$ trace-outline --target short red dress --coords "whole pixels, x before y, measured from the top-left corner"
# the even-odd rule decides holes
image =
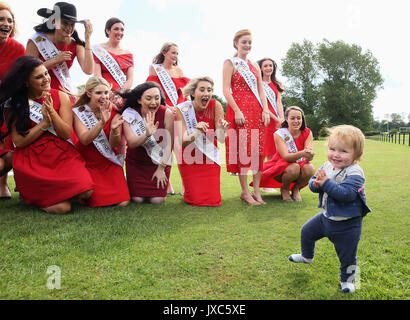
[[[157,189],[157,179],[152,180],[152,177],[158,166],[151,160],[143,146],[135,148],[127,148],[126,160],[126,175],[128,186],[130,191],[131,197],[141,197],[145,198],[158,197],[166,197],[167,193],[167,185],[163,190],[161,187]],[[158,128],[163,129],[165,128],[165,114],[168,107],[160,106],[155,115],[154,123],[160,122]],[[168,180],[170,175],[171,167],[167,166],[165,169],[165,173]],[[158,143],[162,142],[162,137],[156,138]],[[141,111],[138,107],[136,110],[141,114]]]
[[[262,171],[264,155],[265,135],[265,127],[262,121],[262,109],[258,100],[253,93],[244,79],[239,72],[235,72],[232,77],[231,86],[232,96],[245,118],[246,121],[244,126],[238,126],[235,121],[235,112],[228,103],[226,114],[226,121],[231,122],[226,141],[226,153],[227,171],[236,174],[241,174],[241,170],[245,168],[255,172]],[[259,77],[258,72],[248,59],[248,66],[257,79]]]
[[[184,200],[191,205],[196,206],[221,206],[220,181],[220,166],[200,152],[194,143],[193,143],[187,147],[182,149],[182,162],[179,166],[179,168],[185,189],[184,196]],[[198,122],[205,122],[209,124],[209,131],[216,131],[215,118],[215,110],[216,102],[215,100],[211,100],[206,110],[202,111],[196,111],[196,117]],[[214,139],[214,144],[217,148],[216,136]]]
[[[0,83],[7,73],[14,62],[19,58],[25,55],[25,50],[24,46],[12,38],[9,37],[6,42],[0,45]],[[13,150],[14,148],[10,135],[4,141],[0,141],[0,157],[8,152]],[[4,122],[1,128],[1,135],[5,135],[7,132],[7,127]]]
[[[271,188],[282,188],[282,183],[278,182],[273,178],[280,176],[291,163],[288,162],[283,159],[277,151],[271,160],[264,163],[263,168],[260,185],[260,187]],[[304,150],[305,141],[309,136],[311,131],[309,128],[305,128],[301,133],[298,138],[294,140],[298,151]],[[302,167],[311,162],[303,160],[298,163],[301,169]],[[294,184],[293,182],[288,189],[291,190]]]
[[[129,68],[134,66],[133,54],[132,53],[126,54],[116,55],[110,52],[109,52],[118,64],[125,75],[126,75]],[[113,92],[121,88],[120,86],[108,70],[103,63],[101,63],[99,59],[94,55],[94,62],[101,65],[101,71],[102,77],[106,80],[112,85],[112,89],[111,89]]]
[[[189,83],[190,79],[185,77],[182,77],[178,78],[171,78],[175,85],[178,95],[178,100],[177,104],[179,104],[186,101],[187,99],[183,96],[182,92],[182,88],[183,88]],[[173,105],[166,92],[158,76],[156,76],[152,75],[148,77],[146,81],[150,81],[158,83],[161,87],[164,93],[166,101],[166,105],[169,106],[173,106]]]
[[[70,199],[86,191],[93,189],[95,185],[88,171],[85,166],[85,162],[78,151],[69,142],[65,141],[49,132],[44,132],[36,141],[24,148],[16,148],[14,152],[12,166],[13,164],[14,176],[16,186],[25,203],[39,207],[44,208],[57,204]],[[60,108],[60,104],[59,91],[52,89],[51,94],[54,103],[53,107],[58,112]],[[42,104],[44,102],[44,98],[35,101]],[[30,121],[31,128],[36,125],[34,122]]]
[[[93,142],[86,146],[77,141],[76,147],[86,162],[86,166],[95,184],[94,190],[91,197],[82,203],[90,207],[98,207],[114,205],[126,201],[130,200],[130,196],[127,183],[124,174],[123,168],[104,157],[97,149]],[[108,140],[110,135],[111,122],[116,113],[113,108],[111,116],[103,128]],[[117,154],[117,149],[112,150]]]
[[[265,141],[264,155],[265,157],[272,156],[275,154],[276,150],[274,139],[274,134],[276,130],[280,127],[280,123],[278,121],[274,121],[271,117],[270,121],[271,120],[268,126],[266,127],[265,132],[266,132]],[[276,97],[276,101],[278,101],[278,89],[276,85],[272,82],[271,81],[268,85],[270,86],[275,93]],[[268,98],[267,100],[269,111],[272,112],[275,116],[279,117],[279,116],[275,111]]]

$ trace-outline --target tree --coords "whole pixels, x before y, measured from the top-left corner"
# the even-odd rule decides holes
[[[282,61],[282,74],[289,79],[289,87],[284,96],[285,103],[298,103],[305,112],[308,120],[310,115],[312,122],[308,122],[308,126],[312,129],[314,136],[317,137],[321,126],[331,126],[341,124],[350,124],[358,127],[364,131],[372,128],[372,103],[376,98],[377,89],[381,87],[383,82],[377,61],[369,51],[363,52],[360,46],[347,44],[342,41],[331,42],[325,39],[315,46],[312,42],[306,40],[301,44],[293,43],[286,56]]]

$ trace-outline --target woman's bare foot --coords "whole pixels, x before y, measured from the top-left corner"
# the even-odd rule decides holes
[[[261,203],[260,203],[253,198],[250,194],[246,195],[241,194],[240,199],[247,203],[249,205],[261,205]]]
[[[288,188],[284,188],[282,187],[281,186],[280,191],[283,201],[291,202],[293,201],[292,199],[289,191]]]
[[[300,194],[300,190],[295,188],[293,188],[292,191],[292,199],[297,202],[302,202],[302,198]]]
[[[253,191],[252,195],[253,199],[260,203],[261,204],[267,204],[262,198],[260,194],[258,195],[256,195]]]

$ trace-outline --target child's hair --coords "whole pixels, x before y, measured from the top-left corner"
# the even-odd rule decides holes
[[[328,129],[329,135],[327,142],[328,146],[332,141],[337,140],[341,141],[346,144],[353,148],[354,152],[354,161],[361,161],[364,149],[365,137],[361,130],[353,126],[349,125],[339,125]]]

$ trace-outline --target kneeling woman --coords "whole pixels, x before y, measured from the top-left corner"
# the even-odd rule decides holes
[[[85,92],[79,99],[73,109],[74,115],[74,129],[79,141],[76,144],[77,149],[86,161],[86,166],[93,180],[96,184],[92,196],[82,204],[92,207],[97,207],[113,205],[126,206],[129,204],[130,196],[123,169],[124,159],[124,153],[120,154],[124,148],[121,137],[122,133],[122,117],[116,117],[116,108],[109,100],[109,95],[111,90],[111,86],[103,77],[92,77],[87,82],[85,86]]]
[[[145,82],[132,90],[119,94],[125,100],[125,104],[121,112],[124,121],[123,126],[124,134],[128,145],[126,157],[126,174],[132,200],[137,203],[141,203],[147,200],[152,204],[162,204],[166,199],[172,160],[173,133],[174,127],[174,117],[172,111],[165,106],[165,100],[163,92],[159,85],[153,82]]]
[[[182,162],[179,167],[183,183],[185,187],[184,200],[188,203],[195,206],[221,206],[220,181],[220,173],[221,161],[219,151],[217,145],[217,140],[221,143],[225,143],[225,133],[229,126],[228,122],[224,120],[224,112],[221,104],[215,100],[211,100],[214,82],[210,77],[202,77],[191,80],[183,90],[184,97],[191,97],[191,100],[178,105],[177,118],[178,122],[181,126],[182,136]]]
[[[64,93],[50,88],[50,75],[40,59],[28,56],[17,59],[6,76],[0,87],[0,103],[4,112],[7,126],[16,147],[13,157],[13,167],[16,186],[25,203],[41,208],[48,213],[64,214],[71,210],[71,204],[70,199],[76,196],[84,200],[91,196],[94,183],[86,168],[83,158],[69,141],[72,130],[72,111],[69,97]]]
[[[285,201],[302,201],[300,194],[300,189],[307,185],[308,182],[315,172],[315,167],[309,162],[314,158],[313,145],[313,138],[311,130],[306,127],[305,117],[303,110],[298,107],[293,106],[287,108],[285,112],[285,120],[282,124],[282,128],[277,130],[274,135],[276,151],[272,159],[264,163],[263,168],[261,182],[261,187],[276,188],[280,188],[282,199]],[[289,194],[291,189],[292,195]]]

